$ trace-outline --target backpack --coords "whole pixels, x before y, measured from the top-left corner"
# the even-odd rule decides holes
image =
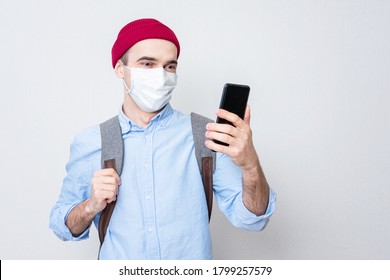
[[[195,153],[204,188],[208,211],[209,222],[210,221],[212,209],[213,197],[213,175],[215,168],[216,158],[215,153],[207,148],[204,143],[206,139],[205,135],[206,129],[206,124],[214,121],[195,113],[191,113],[191,122],[195,148]],[[102,168],[113,168],[118,174],[120,176],[122,172],[124,151],[124,147],[121,129],[118,116],[116,116],[100,124],[101,140],[102,145],[101,160]],[[115,206],[115,200],[107,205],[105,209],[102,212],[99,221],[98,228],[100,243],[103,243],[109,222]]]

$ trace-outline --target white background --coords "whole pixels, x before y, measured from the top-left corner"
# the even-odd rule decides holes
[[[215,207],[211,223],[215,259],[390,259],[390,93],[389,70],[390,29],[389,0],[349,0],[189,1],[181,0],[149,1],[74,1],[36,1],[0,0],[0,90],[1,94],[0,197],[0,259],[96,259],[98,244],[96,230],[92,231],[90,240],[81,242],[61,242],[48,228],[49,213],[59,194],[69,154],[69,146],[75,134],[116,114],[122,101],[122,82],[114,76],[111,66],[111,48],[120,28],[132,20],[142,17],[155,17],[171,27],[179,38],[182,50],[179,62],[179,83],[171,105],[186,113],[194,111],[214,119],[223,84],[227,82],[250,84],[251,90],[252,125],[254,142],[269,182],[278,195],[276,211],[265,231],[258,233],[251,233],[233,228]]]

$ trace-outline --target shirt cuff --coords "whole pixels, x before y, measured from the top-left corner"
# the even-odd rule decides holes
[[[68,215],[77,204],[72,204],[74,205],[64,205],[60,208],[62,209],[57,209],[56,214],[55,222],[51,222],[50,227],[58,238],[64,241],[78,241],[86,239],[89,237],[89,231],[90,227],[89,227],[80,235],[76,237],[72,235],[72,234],[69,228],[67,227],[66,222]],[[65,213],[65,215],[62,214]]]
[[[276,204],[276,193],[270,188],[269,196],[269,200],[266,212],[262,215],[258,216],[247,209],[242,199],[241,200],[241,206],[243,207],[239,207],[238,211],[238,215],[239,219],[241,222],[241,227],[248,230],[260,231],[264,229],[273,213],[274,213]]]

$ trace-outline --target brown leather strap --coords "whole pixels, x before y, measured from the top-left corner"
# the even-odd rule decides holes
[[[207,204],[208,210],[209,220],[210,222],[212,209],[213,199],[213,158],[211,157],[203,157],[202,160],[202,180],[206,197]]]
[[[99,235],[100,243],[102,246],[106,233],[110,220],[112,214],[116,203],[116,201],[110,202],[112,203],[107,204],[106,208],[102,211],[99,221],[98,229]],[[109,160],[105,160],[104,163],[104,168],[113,168],[116,172],[116,164],[115,159],[111,159]]]

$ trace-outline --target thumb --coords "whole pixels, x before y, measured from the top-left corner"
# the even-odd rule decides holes
[[[247,105],[244,117],[244,122],[248,125],[250,125],[250,107],[251,106]]]

